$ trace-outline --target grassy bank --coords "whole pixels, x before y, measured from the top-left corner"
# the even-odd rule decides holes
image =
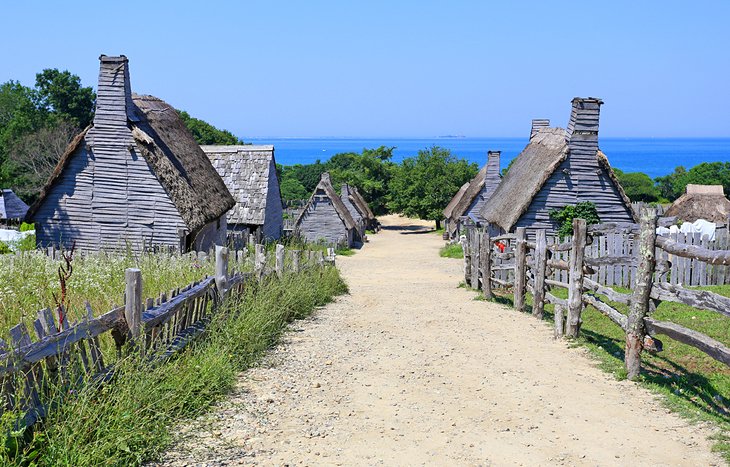
[[[645,351],[642,356],[642,373],[638,383],[663,396],[666,406],[690,420],[711,422],[719,428],[714,447],[730,464],[730,368],[694,348],[662,336],[658,336],[664,345],[664,351],[654,354]],[[623,331],[595,308],[589,306],[583,311],[580,337],[573,342],[588,349],[601,368],[619,379],[625,379],[624,356],[625,337]],[[652,316],[659,320],[677,323],[726,343],[730,343],[730,326],[728,318],[716,313],[700,310],[678,303],[662,302]],[[730,286],[713,286],[702,288],[730,297]],[[512,295],[504,293],[494,299],[512,307]],[[626,315],[628,307],[601,297],[606,302]],[[553,305],[546,305],[545,320],[553,325]],[[561,298],[567,298],[567,289],[555,289],[550,292]],[[531,312],[532,296],[527,294],[527,313]],[[624,293],[630,293],[627,289],[616,289]]]
[[[132,358],[123,359],[117,365],[113,382],[100,388],[89,387],[75,394],[59,409],[53,412],[32,436],[28,444],[19,454],[7,449],[2,453],[2,465],[21,465],[32,460],[39,465],[93,466],[98,465],[136,465],[157,457],[171,441],[171,428],[178,421],[198,415],[231,389],[237,373],[253,365],[266,349],[276,343],[287,322],[307,316],[318,306],[328,303],[336,295],[347,292],[336,268],[327,267],[286,276],[281,280],[269,280],[259,285],[250,286],[241,297],[232,298],[215,317],[204,337],[196,342],[176,358],[164,365],[153,367]]]
[[[452,244],[448,244],[440,249],[439,254],[442,257],[448,258],[463,259],[464,256],[462,247],[460,243],[456,243]]]

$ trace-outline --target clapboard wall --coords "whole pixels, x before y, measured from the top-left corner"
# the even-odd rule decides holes
[[[320,242],[333,245],[348,245],[352,244],[352,231],[347,229],[344,223],[340,217],[330,199],[326,195],[315,194],[313,199],[307,210],[303,213],[297,226],[299,235],[306,241],[315,243]]]
[[[470,205],[464,215],[476,220],[482,222],[481,210],[484,205],[501,181],[500,170],[500,151],[489,151],[487,160],[486,169],[483,186]]]

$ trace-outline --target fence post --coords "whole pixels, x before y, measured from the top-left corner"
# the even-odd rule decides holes
[[[467,285],[471,285],[471,252],[472,246],[470,243],[470,238],[471,226],[466,222],[462,222],[461,224],[463,228],[460,236],[463,235],[463,242],[460,237],[460,242],[462,246],[464,261],[464,281]]]
[[[470,228],[471,243],[472,247],[471,248],[471,285],[473,289],[478,290],[479,288],[479,281],[480,249],[480,233],[476,227]]]
[[[644,319],[648,311],[655,264],[656,230],[657,223],[656,212],[653,208],[643,206],[640,212],[639,255],[639,261],[634,291],[630,303],[626,335],[625,364],[628,379],[633,380],[639,376],[641,368],[641,355],[645,333]]]
[[[486,300],[493,300],[493,295],[491,285],[491,238],[489,226],[486,226],[482,233],[481,239],[480,258],[482,273],[482,292]]]
[[[299,273],[300,271],[300,267],[301,251],[299,250],[290,250],[292,269],[293,273]]]
[[[229,252],[228,248],[216,245],[215,250],[215,281],[221,300],[224,298],[228,289],[228,270]]]
[[[284,245],[278,244],[277,243],[275,253],[275,270],[278,277],[280,278],[283,276],[284,268],[284,261],[285,249]]]
[[[327,249],[327,256],[326,261],[331,264],[334,265],[335,263],[336,253],[334,248],[330,247],[328,248]]]
[[[546,233],[544,229],[539,229],[536,234],[536,247],[534,251],[535,271],[534,278],[535,276],[534,292],[532,312],[533,316],[539,319],[543,318],[545,295],[545,285],[547,261],[547,244]]]
[[[523,312],[525,308],[526,258],[526,252],[527,248],[526,241],[526,229],[523,227],[517,227],[516,231],[515,262],[514,293],[514,308],[519,311]]]
[[[565,334],[569,337],[576,338],[579,334],[583,304],[582,296],[583,292],[583,280],[584,274],[583,270],[587,231],[586,220],[577,218],[573,220],[573,238],[571,250],[571,255],[569,259],[569,278],[568,301],[568,311],[566,323]]]
[[[266,260],[264,245],[260,244],[255,244],[254,267],[254,271],[258,278],[262,277],[264,272]]]
[[[143,307],[142,298],[142,278],[140,269],[132,268],[128,268],[125,272],[126,287],[125,311],[125,317],[132,339],[138,338],[141,330],[141,320]]]

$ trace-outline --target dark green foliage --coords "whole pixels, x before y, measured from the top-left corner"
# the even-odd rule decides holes
[[[84,128],[92,122],[94,106],[96,95],[91,87],[83,87],[79,77],[65,70],[61,72],[57,69],[46,69],[36,75],[36,90],[38,97],[38,104],[50,113],[54,113],[56,118],[69,121],[79,128]]]
[[[574,205],[568,205],[561,209],[554,209],[549,212],[549,217],[559,225],[558,234],[561,239],[573,234],[573,219],[577,218],[584,219],[588,225],[600,223],[600,221],[595,204],[589,201],[587,202],[581,202]]]
[[[660,200],[661,195],[653,180],[649,176],[644,173],[638,172],[630,172],[626,173],[618,169],[613,169],[616,175],[627,196],[631,201],[642,202],[656,202]]]
[[[228,130],[221,130],[202,120],[190,116],[186,111],[178,110],[178,113],[188,129],[192,134],[197,143],[201,145],[241,145],[245,143]]]
[[[7,254],[12,253],[12,251],[7,243],[0,241],[0,254]]]
[[[395,212],[399,212],[407,216],[428,220],[433,220],[439,229],[443,209],[463,184],[475,176],[478,170],[477,165],[455,157],[446,149],[435,146],[427,150],[420,150],[417,156],[405,159],[400,166],[396,166],[390,182],[390,199],[388,203],[388,208]]]
[[[35,230],[35,227],[33,223],[30,223],[22,222],[19,228],[19,230],[20,232],[31,231]]]
[[[389,197],[389,184],[395,165],[391,160],[394,147],[381,147],[374,149],[363,149],[362,153],[343,153],[335,155],[325,164],[326,170],[330,173],[333,183],[337,189],[344,183],[356,187],[368,204],[375,215],[380,215],[387,212],[386,204]]]
[[[686,186],[689,184],[722,185],[726,195],[730,193],[730,162],[704,162],[687,170],[681,166],[675,168],[674,172],[668,175],[656,178],[656,182],[661,196],[673,201],[685,193]]]

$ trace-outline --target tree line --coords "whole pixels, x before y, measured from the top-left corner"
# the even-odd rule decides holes
[[[92,87],[82,85],[80,78],[66,70],[45,69],[38,73],[33,86],[26,86],[17,81],[11,80],[0,84],[0,188],[10,188],[29,204],[34,201],[72,139],[93,121],[96,95]],[[227,130],[221,130],[208,123],[193,117],[184,111],[178,111],[182,119],[199,144],[244,144],[241,140]]]

